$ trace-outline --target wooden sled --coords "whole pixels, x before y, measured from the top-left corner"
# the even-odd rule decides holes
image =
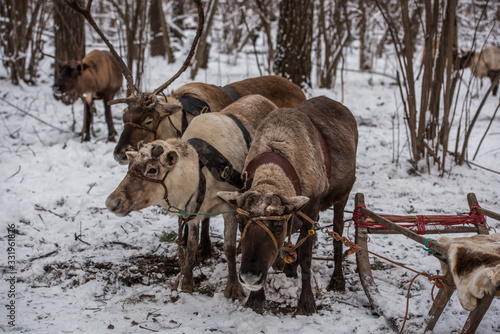
[[[489,234],[484,215],[500,221],[500,214],[484,209],[479,206],[475,195],[471,192],[467,196],[468,203],[471,210],[470,215],[456,216],[433,215],[419,216],[398,216],[377,214],[365,208],[364,195],[358,192],[355,198],[355,211],[353,217],[356,226],[355,233],[355,243],[364,249],[368,249],[368,234],[402,234],[434,251],[434,256],[445,261],[447,254],[447,249],[436,241],[423,236],[421,234],[475,233],[480,234]],[[361,283],[374,312],[385,317],[393,329],[398,331],[397,318],[386,312],[386,306],[383,302],[385,298],[380,293],[374,281],[367,252],[361,251],[356,253],[356,260]],[[425,331],[433,329],[435,325],[456,288],[452,276],[448,273],[443,280],[449,287],[440,289],[430,310],[425,320]],[[495,296],[486,294],[478,303],[477,307],[470,313],[461,332],[471,334],[475,332]],[[398,221],[413,222],[413,224],[398,223]],[[432,228],[425,227],[430,224]],[[496,295],[499,296],[500,288]],[[469,225],[465,226],[464,221]]]

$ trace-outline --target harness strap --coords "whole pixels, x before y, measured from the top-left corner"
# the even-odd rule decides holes
[[[204,165],[219,182],[226,182],[240,189],[243,187],[243,183],[241,179],[241,174],[233,168],[231,162],[214,147],[210,144],[202,139],[198,138],[190,138],[187,143],[194,147],[198,153],[205,161]]]
[[[197,116],[201,114],[211,112],[210,106],[204,101],[198,98],[191,96],[185,95],[187,96],[182,96],[177,99],[181,104],[183,108],[182,110],[181,124],[181,134],[183,134],[188,126],[187,113],[189,113],[194,116]]]
[[[241,121],[236,118],[235,116],[227,114],[226,116],[230,117],[236,124],[241,131],[245,140],[247,147],[248,151],[250,148],[252,139],[250,134],[246,128],[241,122]]]
[[[244,189],[250,189],[254,174],[257,168],[264,164],[274,164],[280,167],[284,172],[293,185],[297,197],[301,195],[301,185],[299,177],[296,171],[288,159],[277,153],[271,152],[266,152],[257,156],[248,163],[243,173],[244,181]]]
[[[225,90],[230,94],[231,98],[235,101],[239,99],[240,97],[234,90],[226,86],[223,86],[225,87],[221,87]]]

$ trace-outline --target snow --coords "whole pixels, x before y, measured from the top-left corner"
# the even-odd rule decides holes
[[[8,225],[15,224],[15,298],[8,297],[10,284],[0,284],[0,295],[4,305],[15,299],[15,328],[8,324],[8,308],[0,306],[0,330],[22,333],[147,333],[153,330],[162,333],[325,333],[334,330],[339,333],[382,333],[391,331],[386,319],[372,313],[360,283],[353,254],[347,257],[344,268],[348,291],[341,293],[326,291],[333,269],[332,261],[314,260],[312,282],[319,313],[309,316],[292,316],[300,289],[300,281],[275,272],[270,274],[266,291],[267,302],[278,312],[270,312],[270,306],[262,316],[244,307],[244,302],[228,300],[223,296],[227,271],[221,247],[223,231],[222,217],[213,218],[211,226],[212,242],[218,245],[213,259],[195,268],[195,276],[200,278],[200,289],[191,295],[174,290],[176,275],[167,275],[159,264],[149,277],[138,276],[143,259],[150,255],[175,259],[177,248],[175,243],[159,242],[160,235],[177,231],[177,221],[155,206],[120,218],[106,211],[104,201],[126,175],[126,167],[117,164],[111,155],[115,144],[105,140],[107,131],[101,101],[96,104],[98,112],[94,119],[97,136],[87,143],[81,143],[78,134],[83,116],[81,102],[75,103],[76,131],[71,131],[72,122],[71,107],[55,101],[51,93],[50,60],[44,60],[39,86],[12,86],[1,68],[0,114],[2,119],[0,153],[2,219],[0,239],[2,279],[9,279],[8,256]],[[499,213],[500,175],[474,166],[450,166],[442,178],[436,168],[411,173],[402,108],[397,89],[388,78],[374,74],[346,72],[344,76],[344,103],[358,119],[359,131],[357,178],[346,209],[352,211],[355,192],[364,193],[367,207],[377,212],[400,214],[454,214],[468,211],[466,194],[474,191],[481,206]],[[439,261],[423,252],[421,245],[399,235],[387,236],[372,236],[369,241],[370,250],[398,261],[420,271],[436,273],[440,270]],[[373,271],[377,285],[386,300],[384,307],[402,325],[406,304],[406,291],[414,274],[391,264],[372,260],[379,268]],[[253,56],[243,56],[233,65],[234,58],[215,55],[209,70],[201,71],[195,80],[222,85],[259,74]],[[412,288],[406,332],[422,332],[424,318],[431,306],[431,282],[419,277]],[[436,326],[434,333],[459,333],[468,315],[454,295]],[[493,125],[474,163],[498,171],[500,163],[499,133]],[[174,65],[166,65],[162,59],[148,58],[148,89],[154,89],[179,68],[182,59]],[[498,97],[489,97],[472,135],[470,147],[472,155],[498,104]],[[482,321],[477,333],[500,332],[500,304],[497,297]],[[332,241],[324,232],[319,232],[314,257],[332,257]],[[314,88],[308,92],[309,97],[324,95],[337,100],[342,100],[341,85],[331,90]],[[112,107],[118,133],[122,129],[120,105]],[[328,210],[321,214],[320,226],[331,224],[333,212]],[[184,73],[170,88],[174,89],[190,81]],[[357,56],[353,50],[347,62],[348,67],[355,69]],[[354,227],[347,223],[344,234],[354,241]],[[500,222],[488,219],[490,227],[500,229]],[[473,110],[480,102],[480,98],[472,100]],[[380,69],[391,67],[380,63]]]

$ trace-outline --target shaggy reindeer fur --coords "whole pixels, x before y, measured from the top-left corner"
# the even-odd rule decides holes
[[[61,75],[53,87],[55,97],[65,100],[67,95],[73,103],[75,97],[80,97],[84,104],[84,111],[85,115],[82,133],[82,137],[84,141],[90,141],[90,128],[92,123],[94,106],[93,101],[96,99],[103,99],[105,110],[105,116],[108,128],[108,140],[113,141],[116,134],[114,127],[111,113],[111,109],[107,102],[113,99],[115,95],[122,86],[123,79],[120,67],[111,53],[107,51],[94,50],[85,56],[82,61],[75,61],[65,64],[61,69]]]
[[[233,102],[230,93],[221,87],[214,85],[202,83],[189,83],[179,88],[164,99],[160,99],[159,108],[150,112],[144,111],[139,107],[127,108],[123,116],[123,122],[135,124],[154,130],[156,128],[156,139],[178,138],[182,128],[182,105],[177,99],[186,96],[195,97],[207,103],[212,112],[218,112]],[[279,107],[292,107],[306,100],[305,94],[299,87],[283,77],[277,76],[264,76],[247,79],[226,85],[241,97],[253,94],[259,94],[270,100]],[[122,164],[128,164],[125,151],[134,150],[138,142],[144,140],[151,143],[155,138],[153,132],[143,130],[137,127],[126,127],[122,133],[114,151],[115,160]],[[186,113],[188,123],[195,117],[191,113]]]
[[[198,152],[187,141],[192,138],[200,138],[211,144],[230,161],[236,171],[241,171],[248,151],[247,145],[241,131],[236,124],[228,115],[234,115],[245,127],[252,136],[260,121],[270,112],[277,108],[274,104],[260,95],[251,95],[240,99],[227,107],[221,113],[205,114],[194,119],[181,139],[158,140],[148,144],[140,143],[138,152],[127,152],[130,161],[129,168],[146,176],[161,180],[167,171],[169,173],[163,182],[168,190],[168,200],[172,206],[191,212],[195,211],[200,175]],[[131,211],[145,208],[159,203],[168,210],[168,206],[163,199],[164,189],[160,184],[147,181],[134,175],[128,174],[106,201],[106,205],[110,211],[118,215],[125,215]],[[244,293],[237,279],[236,268],[236,234],[237,224],[234,213],[228,213],[223,215],[225,223],[224,236],[224,249],[228,263],[229,273],[225,297],[243,299]],[[192,273],[198,242],[198,228],[203,216],[197,216],[188,222],[189,230],[184,263],[181,263],[182,291],[192,292],[194,288],[193,273]],[[231,211],[231,207],[216,196],[218,191],[237,189],[226,182],[220,182],[204,167],[202,171],[206,179],[206,195],[198,213],[209,213]]]
[[[448,265],[442,263],[443,272],[446,273],[451,270],[452,276],[457,288],[457,292],[459,300],[464,309],[471,311],[477,306],[477,299],[483,298],[485,294],[494,294],[500,286],[500,234],[494,234],[490,235],[478,235],[471,237],[455,238],[443,237],[439,239],[439,242],[448,248]]]
[[[286,158],[294,168],[299,176],[303,196],[298,197],[292,183],[281,168],[272,163],[265,163],[256,168],[250,188],[245,193],[231,192],[219,192],[217,195],[229,203],[248,212],[253,216],[278,216],[293,213],[300,209],[314,221],[318,219],[319,212],[334,205],[334,230],[342,235],[343,227],[343,211],[355,179],[356,155],[358,136],[356,121],[350,111],[344,106],[323,96],[309,100],[291,109],[277,109],[267,116],[258,129],[245,163],[245,167],[256,157],[265,152],[274,152]],[[262,311],[265,298],[263,288],[268,270],[277,256],[278,250],[265,230],[256,224],[247,228],[245,237],[242,241],[242,260],[239,278],[242,283],[252,291],[246,304],[258,312]],[[310,283],[310,270],[312,254],[313,238],[308,238],[298,249],[298,263],[301,267],[302,277],[302,290],[296,313],[303,314],[310,314],[317,311]],[[335,243],[335,270],[330,287],[339,290],[346,288],[341,266],[342,250],[342,243]],[[283,226],[284,222],[266,221],[264,217],[262,221],[273,234],[278,244],[278,248],[282,247],[289,227]],[[331,159],[331,174],[329,178],[325,167],[325,159],[316,127],[327,142]],[[304,238],[312,225],[304,220],[298,240]]]

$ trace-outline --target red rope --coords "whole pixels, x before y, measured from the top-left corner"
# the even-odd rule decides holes
[[[414,230],[419,234],[425,234],[426,228],[432,227],[438,230],[437,226],[469,225],[486,224],[485,216],[477,212],[478,205],[472,207],[468,215],[430,215],[402,216],[396,215],[378,214],[382,217],[401,226]],[[363,228],[382,229],[389,229],[385,226],[375,222],[370,218],[363,214],[360,210],[363,206],[357,206],[353,213],[353,220],[357,227]],[[365,221],[368,217],[369,221]]]

